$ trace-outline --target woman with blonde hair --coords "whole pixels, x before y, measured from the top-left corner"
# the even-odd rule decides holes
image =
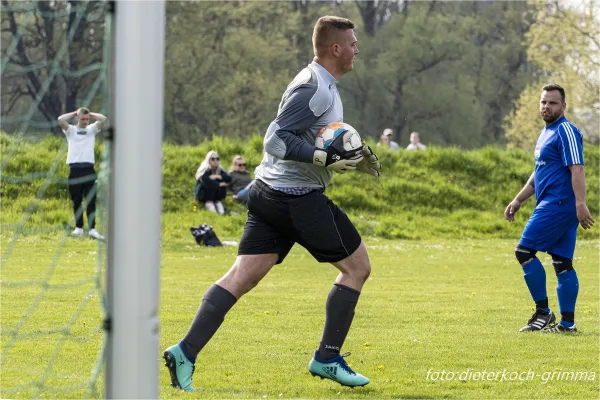
[[[205,208],[212,212],[217,212],[222,215],[225,211],[222,201],[226,195],[226,188],[231,181],[231,177],[220,164],[220,157],[216,151],[210,150],[200,165],[196,173],[196,186],[194,191],[196,199],[205,205]]]
[[[231,194],[233,199],[245,203],[247,200],[249,190],[253,182],[251,175],[246,168],[246,163],[244,159],[241,155],[235,155],[229,173],[232,179],[231,184],[227,188],[228,193]]]

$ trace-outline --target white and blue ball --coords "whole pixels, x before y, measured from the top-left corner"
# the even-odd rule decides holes
[[[326,150],[336,137],[350,131],[351,137],[344,144],[345,150],[351,151],[362,147],[363,143],[361,138],[357,131],[350,125],[342,122],[333,122],[323,128],[317,135],[315,143],[315,146]]]

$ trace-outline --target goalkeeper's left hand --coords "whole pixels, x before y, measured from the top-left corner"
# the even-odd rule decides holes
[[[362,151],[363,159],[357,164],[356,169],[358,171],[372,175],[379,178],[382,165],[379,161],[378,157],[372,150],[369,146],[364,146]]]

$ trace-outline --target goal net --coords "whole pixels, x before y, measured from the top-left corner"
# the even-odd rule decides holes
[[[68,188],[67,143],[57,124],[58,116],[84,106],[96,112],[108,115],[110,97],[107,77],[111,39],[111,15],[106,1],[1,1],[1,100],[2,114],[0,188],[1,200],[0,225],[0,272],[1,342],[0,353],[1,397],[30,398],[46,397],[69,398],[103,397],[102,374],[106,339],[103,326],[106,314],[104,279],[106,243],[85,237],[71,238],[76,216],[85,215],[85,200],[75,212],[72,208]],[[99,137],[96,143],[97,188],[88,194],[87,200],[96,195],[96,229],[101,232],[106,230],[108,167],[110,163],[110,147]]]

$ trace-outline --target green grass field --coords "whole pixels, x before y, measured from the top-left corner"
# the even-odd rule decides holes
[[[348,361],[354,369],[370,377],[372,382],[364,388],[349,389],[310,376],[306,367],[319,341],[324,319],[324,302],[337,272],[327,264],[317,264],[302,248],[296,247],[283,265],[276,266],[260,285],[233,308],[222,327],[198,358],[194,383],[199,392],[187,395],[170,387],[167,369],[160,365],[160,398],[539,398],[597,399],[600,379],[599,358],[599,246],[597,241],[579,241],[574,262],[581,282],[576,319],[580,333],[569,336],[518,333],[534,309],[513,253],[516,240],[497,239],[470,241],[395,241],[367,238],[373,271],[361,297],[352,329],[342,351],[353,352]],[[67,239],[62,248],[61,239],[25,236],[16,243],[2,269],[1,301],[2,329],[1,397],[6,398],[79,398],[89,396],[88,384],[102,343],[100,297],[94,285],[98,244],[88,239]],[[207,249],[191,245],[191,238],[163,242],[161,281],[160,334],[161,350],[179,340],[185,333],[205,290],[232,265],[236,248]],[[556,281],[548,256],[540,256],[547,268],[550,305],[557,311]],[[11,237],[5,234],[0,241],[4,253]],[[103,383],[101,375],[96,385],[102,398]],[[487,380],[474,379],[485,371]],[[446,379],[455,373],[454,380],[441,380],[442,371]],[[524,380],[510,378],[520,372]],[[19,329],[15,341],[12,335],[15,329]]]

